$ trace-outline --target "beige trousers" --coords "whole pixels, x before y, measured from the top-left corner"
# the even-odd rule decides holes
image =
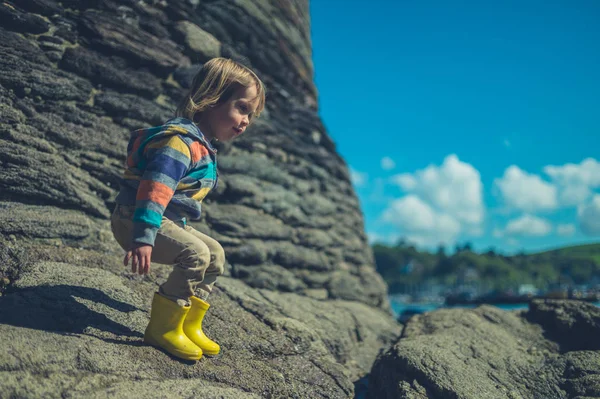
[[[162,222],[157,234],[151,256],[151,262],[173,265],[173,269],[166,281],[159,288],[159,293],[164,296],[183,305],[189,305],[189,297],[194,295],[202,299],[206,299],[210,293],[218,276],[222,275],[224,270],[225,257],[223,248],[217,241],[187,225],[175,222],[163,217]],[[112,215],[111,222],[111,229],[116,240],[126,252],[132,248],[132,240],[133,224],[132,219],[135,206],[117,205]]]

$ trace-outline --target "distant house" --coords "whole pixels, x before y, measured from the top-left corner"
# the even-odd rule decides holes
[[[518,295],[523,296],[535,296],[538,294],[539,290],[532,284],[521,284],[518,288]]]
[[[470,267],[466,268],[458,271],[457,276],[457,281],[461,284],[465,284],[475,282],[479,280],[479,273],[476,268]]]

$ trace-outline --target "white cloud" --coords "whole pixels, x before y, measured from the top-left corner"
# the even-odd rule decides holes
[[[525,214],[519,218],[509,221],[505,229],[505,233],[508,235],[517,236],[546,236],[552,231],[552,225],[547,220],[531,215]]]
[[[368,240],[371,245],[375,243],[381,243],[389,245],[392,245],[396,243],[400,237],[398,234],[382,234],[374,232],[367,232],[367,234]]]
[[[557,227],[557,234],[561,236],[571,236],[575,234],[576,228],[574,224],[559,224]]]
[[[562,206],[569,206],[580,205],[592,196],[592,189],[600,187],[600,163],[592,158],[587,158],[578,164],[568,163],[561,166],[549,165],[544,168],[544,172],[548,175],[559,188],[559,199]]]
[[[408,191],[412,191],[417,185],[417,180],[409,173],[402,173],[404,174],[399,174],[392,177],[391,180],[393,183],[401,187],[403,190]]]
[[[483,199],[483,186],[479,172],[471,165],[460,161],[454,153],[446,157],[441,165],[430,165],[413,173],[404,173],[393,176],[390,181],[398,186],[408,194],[404,197],[396,200],[382,214],[383,221],[394,224],[401,230],[408,240],[420,245],[452,244],[461,232],[471,236],[479,236],[483,234],[482,224],[485,210]]]
[[[460,223],[453,217],[445,213],[438,212],[429,205],[416,196],[411,194],[392,202],[390,206],[382,213],[382,220],[395,225],[404,232],[408,240],[424,245],[428,244],[433,245],[440,243],[449,244],[455,240],[461,229]]]
[[[494,183],[499,189],[503,198],[507,205],[513,208],[527,212],[532,212],[540,210],[549,210],[554,209],[558,206],[557,197],[557,190],[555,186],[542,180],[538,175],[530,174],[522,170],[517,165],[512,165],[506,169],[502,178],[495,179]]]
[[[555,180],[560,183],[566,185],[573,183],[580,183],[592,187],[600,187],[600,162],[599,162],[592,158],[586,158],[579,164],[568,163],[562,166],[547,165],[544,169],[544,171]]]
[[[578,221],[582,232],[587,235],[594,236],[600,235],[600,194],[596,194],[588,204],[582,205],[578,207]]]
[[[571,206],[580,205],[588,199],[592,195],[592,191],[587,187],[583,185],[576,185],[572,184],[567,186],[559,187],[559,200],[562,206]]]
[[[505,139],[504,142],[505,147],[507,147],[507,148],[511,146],[511,142],[507,139]]]
[[[392,181],[399,185],[404,190],[415,194],[425,202],[436,208],[441,212],[449,215],[458,221],[464,223],[477,225],[483,221],[484,212],[483,195],[483,186],[479,172],[471,165],[460,161],[456,154],[446,156],[441,166],[430,165],[424,169],[418,171],[413,174],[406,173],[394,176]]]
[[[395,168],[396,164],[395,163],[391,158],[386,156],[387,157],[382,158],[380,163],[383,170],[390,170]]]
[[[504,237],[504,231],[502,229],[498,228],[494,228],[492,234],[494,238],[500,238]]]
[[[366,183],[367,177],[368,175],[365,173],[359,172],[351,168],[350,169],[350,177],[352,182],[356,187],[360,187],[364,185]]]

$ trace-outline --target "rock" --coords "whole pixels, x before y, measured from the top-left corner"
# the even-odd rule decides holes
[[[16,8],[8,3],[2,3],[0,6],[0,19],[2,22],[0,26],[2,26],[19,33],[26,33],[39,34],[47,32],[49,29],[49,24],[40,16],[33,14],[26,13]]]
[[[191,87],[194,77],[201,67],[198,63],[188,67],[180,67],[175,70],[173,74],[174,80],[182,87],[187,89]]]
[[[278,264],[291,269],[297,268],[310,271],[315,271],[319,272],[331,270],[332,266],[329,259],[323,252],[317,251],[304,247],[286,242],[279,243],[273,243],[272,248],[274,251],[273,261]]]
[[[19,97],[26,96],[35,99],[39,102],[48,100],[53,101],[80,101],[85,102],[88,98],[92,88],[90,83],[76,76],[55,69],[50,65],[49,61],[42,51],[19,36],[13,33],[0,30],[0,81],[5,88],[14,90]]]
[[[11,397],[16,395],[58,397],[66,390],[73,396],[89,396],[100,390],[119,396],[126,396],[138,388],[148,390],[152,387],[152,396],[169,396],[174,388],[181,392],[204,396],[219,395],[226,397],[316,397],[347,398],[353,393],[352,379],[366,371],[376,354],[374,348],[386,343],[398,332],[396,325],[364,304],[339,302],[326,303],[305,297],[249,288],[239,281],[223,278],[211,298],[211,308],[204,322],[206,333],[220,342],[224,353],[218,358],[205,358],[195,364],[174,361],[167,355],[142,343],[143,331],[147,323],[151,297],[156,284],[144,278],[128,286],[121,277],[100,269],[70,265],[65,263],[39,262],[23,272],[10,293],[0,300],[0,332],[4,338],[0,343],[0,389]]]
[[[91,228],[90,222],[83,212],[78,212],[70,210],[47,206],[26,205],[12,202],[0,202],[0,231],[2,235],[14,235],[19,237],[81,239],[89,236]]]
[[[155,125],[163,124],[167,120],[171,118],[174,110],[173,106],[168,108],[153,101],[146,100],[130,94],[123,94],[108,90],[96,95],[94,100],[95,104],[105,110],[107,114],[116,118],[130,118],[140,120],[149,121],[150,124]]]
[[[3,142],[0,146],[0,157],[4,166],[0,172],[0,200],[10,200],[17,196],[21,197],[27,202],[34,202],[40,205],[46,205],[68,206],[88,212],[90,215],[107,217],[109,213],[103,201],[94,195],[89,193],[89,176],[78,169],[72,167],[60,157],[39,152],[29,148],[7,142]]]
[[[268,258],[267,252],[268,250],[261,240],[248,240],[244,245],[232,248],[227,251],[227,258],[228,260],[237,264],[248,265],[255,265],[264,263]]]
[[[562,354],[557,342],[547,339],[545,327],[531,322],[532,317],[548,311],[561,315],[558,319],[546,313],[542,319],[545,323],[560,324],[586,314],[590,323],[598,323],[600,315],[591,311],[585,303],[574,301],[536,301],[527,313],[506,311],[490,306],[481,306],[473,310],[457,309],[443,309],[412,317],[407,323],[398,341],[386,352],[381,354],[375,362],[369,378],[368,398],[394,398],[399,397],[422,398],[507,398],[536,398],[595,397],[600,391],[600,374],[596,368],[600,353],[593,348],[597,345],[588,339],[587,345],[579,345],[576,350]]]
[[[286,292],[293,292],[302,293],[307,286],[301,279],[298,279],[294,273],[279,266],[262,263],[260,265],[251,267],[241,265],[237,265],[233,268],[232,275],[233,276],[242,280],[251,287],[281,291]]]
[[[307,296],[313,298],[321,300],[325,300],[328,299],[328,291],[325,289],[305,289],[303,293]]]
[[[330,235],[325,231],[316,229],[308,228],[299,228],[297,230],[298,236],[297,240],[304,245],[318,249],[323,250],[329,247],[333,244],[333,240]]]
[[[59,66],[63,69],[72,72],[89,79],[92,83],[117,90],[139,94],[150,98],[154,98],[162,93],[160,80],[150,73],[143,70],[137,70],[129,69],[126,62],[121,58],[116,56],[108,58],[101,55],[95,52],[90,51],[82,47],[67,48]]]
[[[76,22],[67,18],[58,15],[54,15],[51,19],[55,25],[57,29],[53,32],[55,36],[60,37],[69,42],[73,44],[77,43],[79,39],[77,24]]]
[[[221,52],[220,50],[221,44],[213,35],[203,30],[195,24],[188,21],[179,21],[175,26],[175,28],[182,36],[190,57],[201,62],[204,62],[212,58],[219,57]]]
[[[260,213],[255,210],[245,207],[237,205],[213,205],[206,214],[207,221],[216,229],[227,235],[235,237],[256,238],[264,239],[287,240],[291,239],[292,229],[268,215]]]
[[[49,0],[20,0],[19,5],[22,9],[30,12],[40,14],[48,17],[52,16],[56,14],[60,14],[63,10],[57,5],[55,1]]]
[[[220,168],[225,172],[229,174],[244,174],[270,183],[277,184],[285,188],[289,188],[293,187],[295,179],[287,173],[287,172],[265,157],[261,157],[246,153],[235,153],[235,157],[225,157],[220,163]]]
[[[327,286],[329,292],[332,298],[340,298],[350,300],[360,301],[365,300],[364,292],[359,279],[355,276],[350,275],[341,271],[337,271],[332,274]]]
[[[145,66],[162,75],[177,67],[190,65],[190,61],[178,51],[176,44],[168,38],[159,38],[141,30],[132,25],[120,23],[117,17],[94,10],[86,10],[83,14],[81,20],[82,25],[93,44],[107,50],[116,55],[123,55],[133,62]]]
[[[562,351],[591,350],[600,350],[600,343],[598,339],[600,335],[600,308],[590,303],[575,301],[553,300],[549,299],[547,300],[533,300],[530,304],[529,310],[526,316],[527,319],[542,326],[547,336],[559,344]]]
[[[386,300],[387,288],[376,272],[359,205],[346,166],[318,116],[311,57],[308,3],[303,0],[284,4],[273,0],[205,2],[187,1],[27,0],[0,4],[0,288],[0,392],[11,397],[97,397],[106,392],[118,397],[170,395],[228,397],[352,397],[355,381],[366,376],[380,348],[389,344],[400,331]],[[226,250],[227,270],[213,296],[212,321],[207,327],[227,349],[220,358],[194,366],[183,364],[140,343],[153,291],[167,277],[171,267],[155,264],[149,277],[131,276],[122,266],[123,250],[113,239],[109,220],[121,177],[130,131],[168,120],[202,62],[217,54],[235,58],[252,67],[268,86],[267,108],[242,137],[232,143],[218,144],[220,185],[204,201],[202,218],[189,224],[219,241]]]
[[[597,351],[581,351],[569,352],[562,356],[558,362],[557,366],[564,370],[563,375],[563,381],[561,388],[568,393],[569,397],[586,398],[593,398],[600,397],[600,373],[598,367],[600,363],[600,353]]]

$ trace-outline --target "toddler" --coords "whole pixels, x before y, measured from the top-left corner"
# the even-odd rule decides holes
[[[220,351],[219,345],[207,337],[202,330],[202,320],[210,305],[206,301],[218,276],[223,273],[225,258],[223,249],[218,242],[188,225],[188,221],[200,218],[202,200],[217,185],[218,177],[216,158],[217,152],[210,141],[230,141],[242,134],[254,118],[258,117],[265,105],[265,87],[255,73],[245,66],[230,59],[214,58],[204,64],[193,80],[191,89],[178,106],[175,117],[161,125],[132,132],[127,149],[126,166],[111,221],[111,228],[116,240],[125,251],[124,265],[131,263],[132,273],[149,274],[151,261],[173,265],[172,271],[153,297],[150,319],[144,335],[144,342],[162,349],[176,357],[187,360],[198,360],[204,355],[217,355]]]

